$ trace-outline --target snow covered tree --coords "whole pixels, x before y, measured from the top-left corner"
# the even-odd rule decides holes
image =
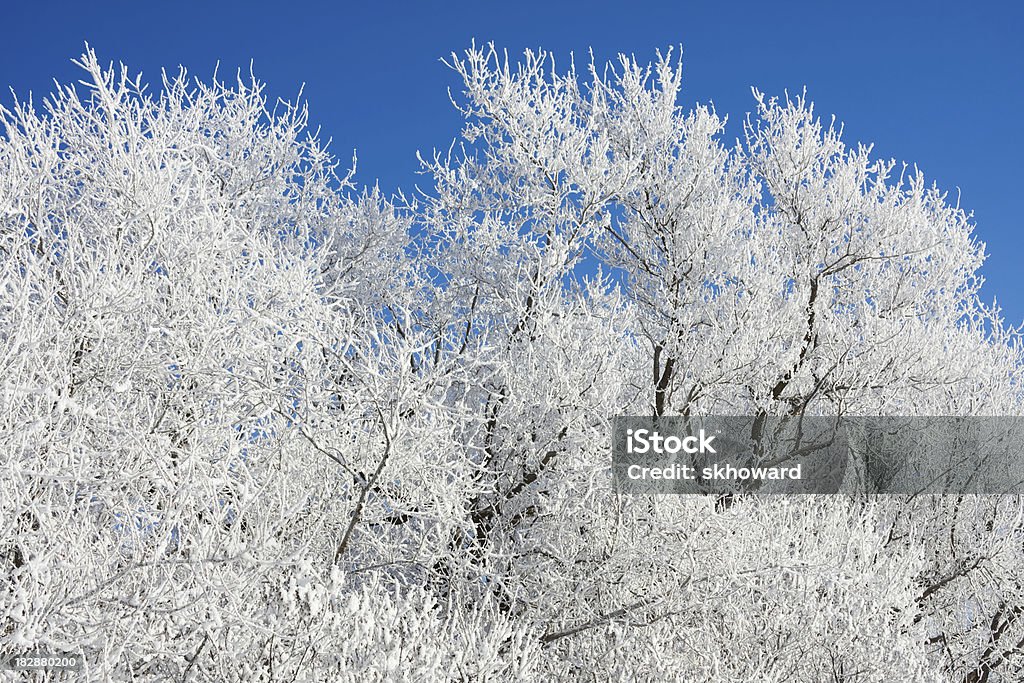
[[[307,127],[304,107],[269,103],[255,79],[205,84],[167,75],[154,96],[127,69],[103,69],[91,51],[82,56],[87,91],[63,86],[38,110],[29,102],[4,111],[0,158],[0,347],[4,368],[0,429],[0,652],[40,649],[83,653],[89,679],[275,680],[914,680],[1011,681],[1024,673],[1024,525],[1020,496],[798,497],[625,496],[612,488],[608,444],[614,415],[1021,415],[1021,358],[1019,340],[977,296],[984,253],[967,215],[917,172],[872,158],[869,146],[847,147],[836,124],[821,123],[805,96],[778,101],[756,92],[741,142],[724,145],[725,121],[710,107],[680,110],[681,66],[670,52],[648,66],[626,57],[604,69],[558,71],[547,53],[528,53],[518,65],[489,48],[472,48],[448,62],[462,82],[463,144],[422,161],[432,187],[414,200],[359,189]]]

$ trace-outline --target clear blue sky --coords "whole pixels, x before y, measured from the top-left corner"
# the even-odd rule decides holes
[[[1018,266],[1024,247],[1020,205],[1024,199],[1024,132],[1024,7],[1018,2],[764,2],[525,2],[367,3],[235,2],[79,2],[15,2],[1,13],[3,28],[0,44],[0,86],[11,85],[19,95],[49,93],[53,77],[65,82],[78,77],[70,62],[88,40],[104,60],[122,61],[155,80],[161,67],[184,65],[195,75],[209,77],[219,59],[223,74],[253,62],[256,75],[269,83],[271,94],[291,99],[304,82],[313,123],[334,139],[332,150],[343,160],[358,150],[360,180],[390,190],[416,182],[415,151],[448,146],[461,121],[448,102],[446,88],[459,85],[439,59],[476,41],[493,41],[515,55],[527,47],[545,47],[564,60],[571,50],[582,56],[592,46],[599,61],[624,52],[651,59],[656,48],[683,45],[685,90],[681,105],[711,101],[736,123],[752,108],[751,84],[773,95],[806,87],[822,115],[834,114],[846,123],[846,141],[873,142],[878,156],[916,163],[953,196],[960,187],[963,207],[974,211],[978,236],[988,244],[985,298],[997,297],[1011,323],[1024,321],[1024,275]],[[0,103],[9,104],[12,96],[4,89]]]

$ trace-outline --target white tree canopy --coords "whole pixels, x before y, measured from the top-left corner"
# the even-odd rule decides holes
[[[511,61],[492,47],[475,47],[447,61],[464,86],[454,103],[466,121],[460,142],[421,161],[430,189],[409,198],[359,188],[307,126],[304,106],[269,102],[256,79],[204,83],[179,72],[151,91],[125,68],[102,68],[91,49],[81,56],[82,86],[62,86],[39,106],[23,101],[0,114],[0,651],[81,652],[89,680],[374,680],[1015,681],[1024,676],[1024,504],[1019,496],[765,497],[625,496],[612,488],[608,443],[614,415],[1022,415],[1020,339],[979,296],[984,250],[966,213],[917,171],[843,143],[841,125],[820,121],[806,96],[770,98],[757,91],[740,141],[724,143],[725,121],[712,108],[680,109],[681,64],[670,51],[648,66],[626,56],[611,64],[559,70],[544,51]]]

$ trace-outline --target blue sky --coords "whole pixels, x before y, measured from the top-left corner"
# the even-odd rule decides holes
[[[806,87],[819,112],[845,121],[847,142],[873,142],[876,155],[918,164],[923,171],[975,213],[977,236],[988,244],[984,298],[997,297],[1010,323],[1024,321],[1024,275],[1017,266],[1024,248],[1020,203],[1024,194],[1024,135],[1020,122],[1024,101],[1024,5],[1008,2],[742,2],[448,2],[443,4],[183,2],[27,2],[4,8],[0,50],[0,86],[11,86],[20,95],[49,93],[54,78],[65,81],[79,78],[70,62],[88,41],[104,60],[120,61],[156,80],[160,68],[183,64],[196,76],[209,77],[219,59],[222,75],[253,62],[256,75],[268,83],[272,95],[291,99],[303,82],[313,124],[334,140],[332,149],[342,160],[359,151],[358,180],[390,190],[417,182],[415,151],[446,147],[461,125],[446,92],[459,84],[439,59],[476,41],[491,41],[517,55],[526,47],[545,47],[564,63],[570,51],[582,56],[591,47],[602,62],[623,51],[650,60],[656,49],[681,44],[684,52],[684,106],[710,101],[736,125],[752,107],[751,85],[773,95]],[[12,96],[4,89],[0,103],[8,105]]]

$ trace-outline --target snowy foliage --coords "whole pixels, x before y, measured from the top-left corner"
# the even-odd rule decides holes
[[[307,126],[304,107],[268,102],[258,81],[195,83],[182,71],[151,93],[125,69],[103,69],[91,51],[82,56],[83,84],[1,113],[0,169],[0,653],[33,648],[84,653],[88,679],[241,681],[398,680],[1015,681],[1024,676],[1024,505],[1019,497],[649,497],[617,495],[611,484],[608,446],[613,415],[1021,415],[1022,356],[1017,337],[977,296],[984,253],[967,215],[915,170],[872,158],[870,147],[847,147],[835,123],[821,122],[804,96],[779,100],[754,92],[755,109],[734,146],[723,143],[725,121],[710,108],[680,110],[681,65],[669,53],[648,66],[626,57],[604,68],[558,70],[546,53],[527,53],[521,64],[476,47],[448,61],[465,86],[455,104],[466,120],[461,143],[422,161],[431,189],[413,199],[357,188]]]

